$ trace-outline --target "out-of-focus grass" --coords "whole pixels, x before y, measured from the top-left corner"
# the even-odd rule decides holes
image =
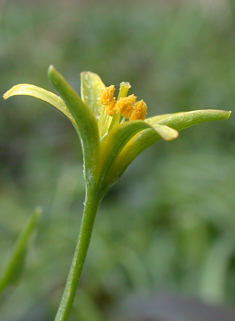
[[[99,211],[78,297],[70,320],[92,321],[108,320],[108,314],[119,300],[134,291],[175,291],[218,303],[235,304],[235,207],[234,194],[235,188],[234,141],[235,123],[232,115],[229,121],[206,124],[182,132],[176,141],[169,143],[161,142],[152,147],[139,157],[105,198]],[[234,110],[235,92],[235,67],[234,63],[235,41],[235,11],[233,2],[227,2],[218,10],[211,11],[194,3],[166,3],[146,1],[124,2],[96,2],[22,1],[6,1],[1,4],[0,37],[0,86],[2,94],[13,85],[20,82],[31,83],[53,90],[46,77],[47,66],[52,63],[60,70],[74,87],[79,90],[79,73],[84,70],[90,70],[99,74],[107,85],[129,80],[135,94],[147,102],[149,116],[157,114],[204,108]],[[22,281],[0,301],[0,314],[3,321],[22,320],[52,320],[55,313],[66,278],[75,244],[81,217],[84,194],[84,184],[82,176],[81,149],[75,131],[67,120],[40,102],[31,98],[19,97],[1,103],[0,118],[0,273],[10,253],[13,244],[26,219],[37,205],[42,206],[44,213],[35,245],[31,250]]]

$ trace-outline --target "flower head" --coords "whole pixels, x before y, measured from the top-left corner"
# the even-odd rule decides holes
[[[115,89],[113,85],[106,88],[99,76],[91,72],[81,72],[81,99],[55,68],[51,66],[48,72],[48,76],[55,88],[59,92],[60,97],[46,90],[33,85],[23,84],[16,85],[3,95],[5,99],[15,95],[28,95],[38,98],[47,102],[68,117],[74,126],[80,138],[83,152],[84,160],[85,178],[86,184],[93,188],[99,189],[104,194],[118,179],[123,173],[128,166],[141,152],[154,143],[161,139],[170,141],[178,137],[178,130],[179,130],[204,122],[214,120],[225,119],[229,117],[230,112],[218,110],[199,110],[188,112],[183,112],[172,114],[168,114],[146,118],[147,110],[147,104],[142,100],[138,101],[136,96],[127,94],[130,88],[130,84],[126,82],[121,82],[119,93],[117,98],[114,97]]]

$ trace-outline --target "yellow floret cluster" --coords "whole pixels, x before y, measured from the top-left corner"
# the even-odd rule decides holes
[[[144,120],[146,117],[147,111],[147,107],[144,101],[143,100],[139,101],[136,101],[136,96],[133,95],[133,94],[126,97],[123,97],[117,100],[114,96],[114,93],[115,89],[114,84],[110,86],[105,88],[102,92],[100,96],[100,102],[105,106],[107,114],[110,116],[113,116],[115,112],[130,120]]]

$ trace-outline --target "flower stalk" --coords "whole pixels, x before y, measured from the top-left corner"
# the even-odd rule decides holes
[[[94,223],[97,211],[102,198],[99,194],[99,191],[94,191],[88,188],[86,191],[86,195],[84,208],[82,220],[79,234],[73,258],[72,262],[65,287],[61,301],[54,321],[67,321],[71,310],[78,286],[81,277],[83,266],[85,261],[89,246]]]

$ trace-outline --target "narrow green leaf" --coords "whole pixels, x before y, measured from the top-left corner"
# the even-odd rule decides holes
[[[9,99],[7,98],[18,95],[22,95],[31,96],[42,100],[48,103],[61,112],[66,116],[74,123],[75,123],[73,118],[67,107],[62,99],[58,96],[53,93],[48,91],[44,89],[33,85],[27,84],[19,84],[14,86],[3,95],[4,100],[5,99]]]
[[[195,110],[197,111],[183,112],[178,113],[162,115],[146,119],[145,121],[153,126],[160,125],[164,125],[174,129],[178,131],[204,122],[216,120],[223,120],[229,118],[231,111],[215,110]],[[133,137],[128,143],[118,157],[115,162],[113,166],[112,173],[110,173],[114,180],[118,179],[123,173],[132,161],[143,151],[148,147],[160,140],[161,136],[152,129],[146,129]]]
[[[19,236],[9,261],[6,267],[0,280],[0,296],[7,287],[16,283],[20,277],[23,271],[27,250],[27,246],[29,242],[29,239],[36,227],[41,214],[41,209],[36,209],[28,221],[25,227]]]
[[[86,182],[91,184],[95,183],[98,176],[99,168],[100,146],[98,127],[97,121],[95,117],[89,108],[81,99],[78,95],[73,89],[66,81],[60,73],[52,66],[50,66],[48,71],[48,75],[50,80],[65,102],[76,123],[75,127],[77,131],[81,141],[83,152],[84,157],[85,177]]]

